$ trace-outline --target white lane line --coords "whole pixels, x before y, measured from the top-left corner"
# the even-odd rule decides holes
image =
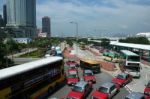
[[[148,81],[148,77],[146,73],[146,83]]]
[[[126,85],[124,86],[126,90],[130,93],[132,92],[132,89],[131,89],[127,86]]]

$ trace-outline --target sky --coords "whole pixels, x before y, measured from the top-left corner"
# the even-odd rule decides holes
[[[127,36],[128,34],[132,35],[141,32],[150,32],[150,0],[37,0],[37,4],[36,8],[37,12],[37,28],[41,28],[42,21],[41,20],[43,16],[49,16],[51,19],[51,30],[53,35],[58,36],[76,36],[76,26],[75,24],[71,24],[70,22],[74,22],[78,23],[78,32],[79,36],[96,36],[94,37],[103,36]],[[2,13],[2,5],[4,0],[0,0],[0,13]]]

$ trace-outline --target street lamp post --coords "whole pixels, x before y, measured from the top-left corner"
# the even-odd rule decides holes
[[[78,41],[78,22],[71,21],[70,23],[73,24],[77,25],[76,26],[76,41]]]
[[[77,25],[76,26],[76,44],[78,41],[78,22],[71,21],[70,23],[73,24]],[[78,45],[76,45],[76,51],[77,53],[75,54],[78,54]]]

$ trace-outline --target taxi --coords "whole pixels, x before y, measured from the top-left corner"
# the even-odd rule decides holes
[[[124,99],[150,99],[149,97],[143,95],[145,94],[138,92],[131,92],[131,93],[127,95]]]
[[[149,97],[149,99],[150,99],[150,81],[149,81],[147,85],[144,86],[146,86],[144,90],[144,92],[145,96]]]
[[[91,82],[87,82],[82,80],[83,81],[81,81],[76,84],[75,85],[69,93],[68,92],[67,99],[86,99],[86,98],[90,93],[92,91],[93,87]]]
[[[67,61],[66,63],[69,67],[72,66],[78,67],[79,66],[77,62],[72,60]]]
[[[68,73],[67,80],[67,84],[70,85],[74,85],[78,82],[79,82],[80,79],[79,78],[78,74],[76,70],[69,70]]]
[[[112,79],[112,83],[113,82],[120,85],[122,87],[126,85],[127,84],[132,81],[132,76],[129,74],[125,73],[121,73],[119,74],[114,78]]]
[[[96,83],[96,78],[92,71],[90,70],[83,70],[83,76],[84,80],[90,82],[90,81],[94,83]]]
[[[117,85],[111,82],[106,82],[108,83],[104,83],[101,85],[100,86],[97,90],[92,93],[92,99],[110,99],[119,92],[119,87],[115,86]]]

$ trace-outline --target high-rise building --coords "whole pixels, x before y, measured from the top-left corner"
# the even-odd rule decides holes
[[[4,25],[3,19],[1,14],[0,16],[0,27],[3,27]]]
[[[3,18],[4,24],[6,27],[7,21],[7,11],[6,4],[4,4],[3,7]]]
[[[46,16],[42,18],[42,31],[43,33],[47,33],[47,36],[50,37],[51,37],[51,32],[50,19],[48,16]]]
[[[0,13],[0,19],[2,19],[2,15]]]
[[[8,28],[12,28],[12,29],[14,32],[16,37],[35,37],[36,29],[36,0],[6,0],[7,14],[7,26]]]

